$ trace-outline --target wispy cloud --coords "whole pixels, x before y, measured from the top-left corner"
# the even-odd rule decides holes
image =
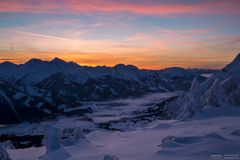
[[[128,1],[102,0],[81,0],[83,1],[75,0],[11,0],[7,1],[0,1],[0,12],[19,12],[42,13],[55,13],[59,14],[68,13],[81,13],[104,12],[126,12],[138,14],[153,15],[167,15],[190,14],[232,14],[239,15],[239,8],[240,2],[237,0],[221,0],[205,1],[201,1],[198,3],[182,3],[182,1],[168,2],[161,3],[161,1],[139,1],[132,2]]]
[[[6,37],[5,41],[0,44],[0,56],[3,62],[6,56],[12,61],[18,63],[22,63],[33,57],[41,58],[46,60],[50,60],[54,57],[59,57],[69,61],[73,60],[82,65],[107,65],[112,66],[118,63],[134,64],[142,68],[147,68],[158,69],[172,66],[191,67],[204,67],[219,68],[231,60],[235,53],[230,49],[235,49],[239,43],[239,36],[231,37],[233,36],[218,36],[212,37],[206,36],[205,39],[197,40],[190,36],[192,32],[208,34],[208,31],[203,30],[194,30],[190,31],[178,30],[177,31],[168,29],[162,30],[161,34],[159,30],[153,31],[153,34],[147,33],[139,33],[116,42],[102,39],[98,40],[71,39],[40,34],[10,29],[0,29],[5,31]],[[12,48],[3,50],[3,44],[12,44]],[[25,43],[21,43],[21,39],[25,39]],[[8,39],[12,37],[16,39]],[[220,54],[222,58],[219,59]],[[20,57],[17,59],[14,57]]]

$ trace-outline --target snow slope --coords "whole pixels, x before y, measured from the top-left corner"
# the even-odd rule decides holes
[[[163,93],[151,95],[137,99],[125,99],[107,102],[89,103],[84,105],[96,108],[94,113],[85,115],[92,120],[84,119],[84,116],[73,117],[69,118],[65,117],[59,117],[59,119],[50,121],[40,124],[27,124],[8,126],[0,129],[0,134],[7,134],[5,133],[20,135],[29,134],[33,135],[40,134],[50,135],[45,126],[50,126],[50,133],[57,136],[61,131],[63,139],[54,138],[54,145],[57,141],[58,147],[54,147],[54,151],[59,149],[63,150],[68,156],[67,160],[77,160],[81,159],[88,160],[102,160],[106,159],[133,160],[170,160],[197,160],[213,159],[218,156],[232,158],[239,156],[240,140],[240,131],[239,116],[220,116],[211,118],[191,119],[186,121],[172,120],[155,120],[147,123],[135,122],[142,125],[134,125],[127,122],[122,124],[122,131],[111,130],[100,127],[99,123],[129,117],[131,118],[136,111],[140,112],[148,108],[155,104],[170,98],[180,93]],[[43,147],[34,147],[22,149],[7,149],[8,155],[14,160],[37,160],[41,157],[46,154],[47,149],[44,145]],[[52,140],[47,142],[52,144]],[[56,159],[56,155],[51,159]]]
[[[100,160],[104,159],[105,155],[112,155],[121,160],[148,160],[146,159],[156,160],[160,159],[167,160],[178,160],[183,159],[194,160],[196,159],[201,160],[210,159],[214,156],[224,156],[224,154],[230,154],[239,155],[240,142],[239,135],[231,134],[235,131],[240,129],[239,121],[240,117],[216,117],[216,118],[197,120],[183,122],[173,121],[156,121],[140,129],[136,129],[132,131],[125,132],[98,130],[92,132],[86,136],[87,139],[91,145],[86,145],[81,143],[71,146],[65,146],[64,148],[71,156],[68,160],[77,160],[81,159],[88,160]],[[9,155],[13,160],[28,159],[36,160],[46,152],[43,146],[39,148],[20,149],[14,150],[8,150]]]

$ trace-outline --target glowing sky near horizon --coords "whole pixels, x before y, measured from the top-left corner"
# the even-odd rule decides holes
[[[141,68],[156,69],[174,66],[190,68],[200,67],[203,68],[220,68],[232,60],[235,55],[240,52],[240,0],[129,0],[0,0],[0,62],[7,60],[17,63],[23,63],[32,58],[37,58],[49,60],[55,57],[61,58],[67,61],[74,61],[82,65],[105,65],[112,66],[118,63],[131,64],[135,65]]]

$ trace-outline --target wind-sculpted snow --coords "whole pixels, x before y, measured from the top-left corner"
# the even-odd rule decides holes
[[[45,139],[44,137],[43,143],[46,147],[46,153],[39,159],[44,160],[55,160],[53,159],[61,160],[65,160],[69,158],[70,156],[70,154],[61,146],[60,141],[60,135],[61,131],[58,129],[54,127],[50,126],[46,126],[45,128],[46,132]]]
[[[139,126],[130,131],[125,131],[121,132],[117,131],[104,130],[97,127],[93,128],[94,131],[87,134],[83,133],[78,126],[85,121],[77,122],[78,118],[64,119],[59,119],[59,121],[48,121],[48,127],[40,126],[40,128],[36,125],[28,128],[30,134],[34,130],[34,132],[40,131],[41,135],[44,132],[48,138],[43,141],[45,146],[39,147],[33,147],[21,149],[16,149],[12,148],[6,150],[12,160],[39,160],[39,157],[44,158],[49,157],[53,160],[60,158],[68,157],[67,160],[77,160],[81,159],[90,160],[106,160],[104,159],[111,160],[144,160],[148,159],[155,160],[164,159],[179,160],[183,160],[187,159],[192,160],[198,159],[199,160],[212,159],[216,156],[228,157],[237,159],[239,156],[240,139],[239,138],[239,117],[218,117],[188,121],[166,120],[157,120],[140,127]],[[69,145],[64,145],[63,140],[68,138],[72,139],[70,140],[76,142]],[[17,126],[10,126],[14,129],[18,132],[19,130]],[[69,126],[75,126],[75,128],[66,128]],[[89,125],[85,126],[87,128],[91,127],[90,123]],[[88,140],[82,143],[83,139]]]
[[[62,138],[61,143],[66,146],[70,146],[78,144],[85,145],[90,145],[87,139],[86,138],[84,133],[82,129],[78,127],[74,128],[65,128],[62,133]]]
[[[219,155],[223,158],[221,159],[227,159],[227,154],[228,155],[230,155],[228,157],[234,159],[238,159],[240,155],[236,154],[239,153],[239,144],[236,143],[232,141],[213,132],[206,135],[200,136],[193,136],[177,137],[173,137],[169,136],[163,139],[161,145],[159,146],[163,148],[161,150],[156,153],[159,154],[161,158],[166,159],[184,159],[179,157],[184,157],[187,159],[192,160],[196,159],[200,160],[209,159],[214,159],[214,156]],[[227,145],[230,148],[226,148]]]
[[[208,79],[204,82],[200,83],[195,79],[192,83],[191,88],[189,93],[184,94],[178,98],[177,102],[172,102],[172,105],[178,105],[178,108],[184,108],[184,112],[183,112],[177,116],[182,119],[193,117],[197,118],[209,116],[230,115],[240,115],[240,76],[239,72],[240,68],[240,53],[233,61],[233,62],[229,64],[220,71],[215,73]],[[182,101],[187,101],[186,105],[182,107],[177,104]]]

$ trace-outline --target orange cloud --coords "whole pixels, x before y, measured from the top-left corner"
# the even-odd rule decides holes
[[[126,38],[122,40],[114,41],[101,39],[97,40],[77,39],[71,39],[40,34],[10,29],[0,29],[2,30],[0,44],[0,60],[1,62],[7,59],[17,63],[23,63],[32,58],[38,58],[46,60],[49,60],[55,57],[58,57],[68,61],[75,61],[82,65],[89,65],[93,66],[100,65],[105,65],[112,66],[119,63],[131,64],[136,65],[141,68],[156,69],[174,66],[186,67],[203,67],[220,68],[229,62],[239,50],[239,36],[216,36],[212,37],[207,36],[203,39],[195,39],[190,35],[193,33],[201,34],[210,32],[207,30],[192,30],[188,31],[180,30],[171,30],[167,29],[154,32],[152,34],[140,33]]]
[[[150,69],[159,69],[176,66],[187,68],[220,68],[231,61],[231,60],[235,55],[228,56],[224,56],[224,60],[217,59],[217,56],[202,55],[192,56],[182,56],[184,53],[179,52],[177,55],[173,55],[169,52],[164,52],[164,54],[160,56],[158,54],[150,53],[142,53],[141,56],[137,53],[131,53],[133,52],[127,53],[128,52],[122,53],[90,53],[82,52],[68,53],[46,52],[14,52],[14,53],[6,51],[0,51],[0,62],[7,61],[5,60],[11,61],[18,64],[23,63],[27,61],[32,58],[39,58],[43,60],[50,60],[54,58],[54,57],[58,57],[67,61],[72,61],[76,62],[81,65],[95,66],[100,65],[113,66],[120,63],[127,64],[132,64],[138,66],[139,68]],[[8,59],[3,58],[8,56]]]

